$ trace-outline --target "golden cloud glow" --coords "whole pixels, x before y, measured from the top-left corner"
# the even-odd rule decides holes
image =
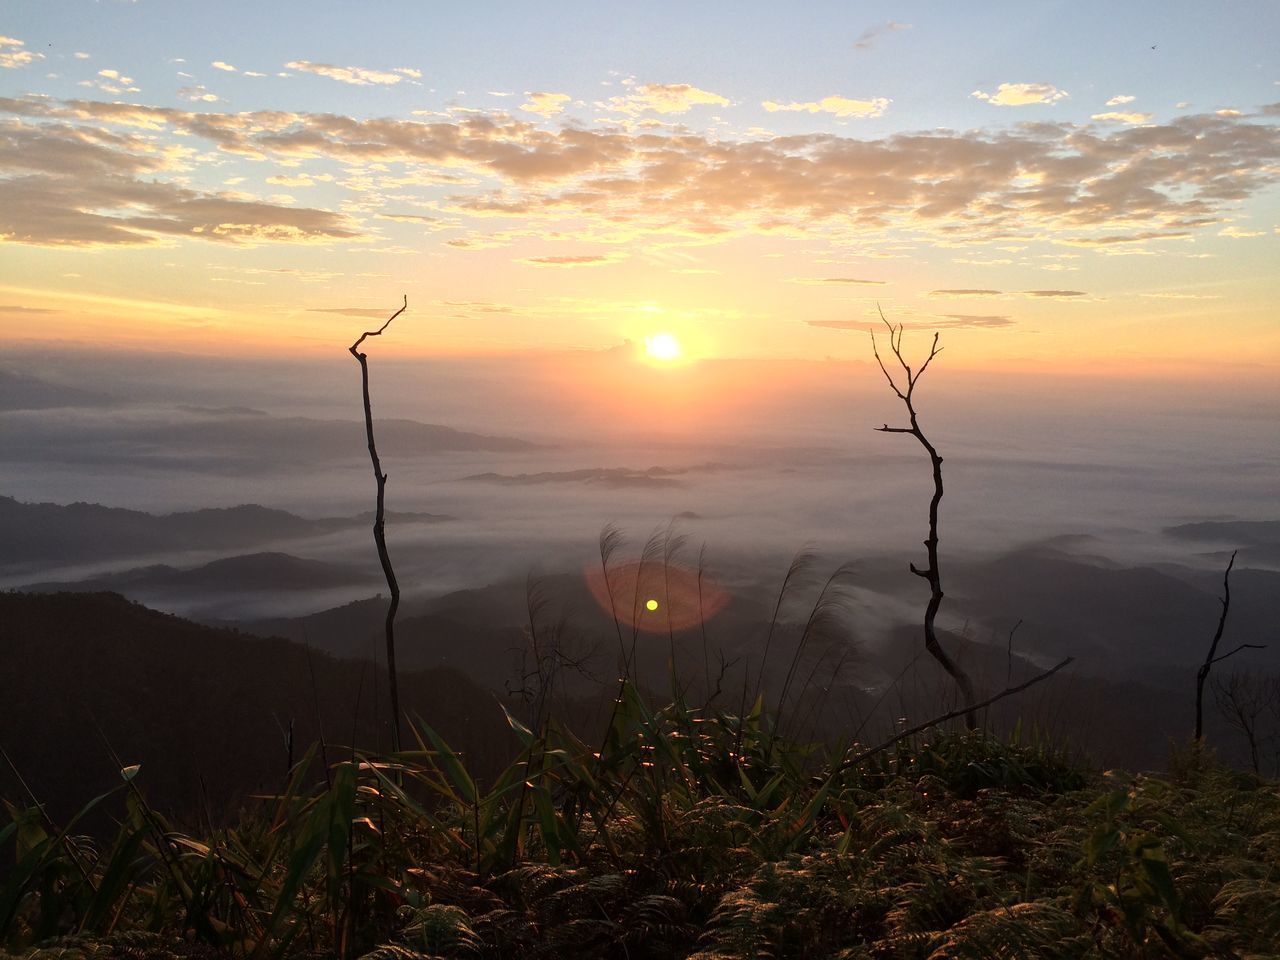
[[[1130,124],[1146,124],[1152,120],[1154,114],[1139,112],[1105,112],[1091,115],[1092,120],[1104,122],[1114,122]]]
[[[360,86],[371,85],[395,85],[405,78],[398,73],[348,66],[341,66],[324,63],[315,63],[305,60],[295,60],[285,64],[286,69],[317,75],[348,84]]]
[[[1020,106],[1038,104],[1052,104],[1068,97],[1068,93],[1046,83],[1001,83],[994,95],[976,89],[970,96],[998,106]]]
[[[1190,239],[1273,182],[1280,159],[1280,129],[1262,119],[1195,114],[1148,126],[1021,124],[993,133],[938,130],[866,139],[823,133],[738,139],[681,131],[541,127],[496,111],[420,121],[278,111],[220,113],[84,100],[0,99],[11,121],[0,129],[0,179],[0,219],[9,242],[64,244],[153,242],[156,236],[354,238],[368,231],[360,218],[398,214],[386,201],[411,186],[456,185],[412,218],[442,216],[468,231],[445,242],[472,250],[546,238],[616,246],[649,242],[691,247],[746,237],[817,237],[868,248],[867,257],[897,256],[880,239],[888,227],[908,228],[914,244],[959,245],[988,240],[1031,242],[1040,239],[1081,247],[1116,248],[1165,239]],[[303,186],[333,176],[312,164],[341,163],[348,175],[334,179],[352,192],[341,213],[321,208],[302,210],[268,199],[210,193],[165,180],[190,170],[210,144],[217,156],[271,160],[298,173],[267,178],[273,184]],[[190,218],[197,204],[254,204],[251,217],[225,209],[216,216]],[[525,255],[525,263],[607,263],[612,257],[592,253],[564,258]],[[222,224],[256,224],[263,229],[215,231]],[[480,231],[481,222],[505,220],[512,226]]]
[[[722,96],[687,84],[648,84],[632,86],[632,92],[626,96],[610,98],[608,102],[600,105],[606,110],[633,115],[648,112],[663,114],[682,114],[697,106],[730,106],[730,101]]]
[[[870,100],[856,100],[833,95],[816,102],[801,102],[781,103],[773,101],[764,101],[761,106],[768,112],[792,112],[827,113],[839,117],[849,117],[872,118],[882,116],[891,101],[886,98],[877,98]]]
[[[527,94],[528,100],[519,107],[524,111],[548,118],[562,113],[567,103],[571,102],[572,98],[569,94],[545,92],[533,92]]]
[[[29,65],[45,57],[42,53],[25,50],[25,41],[5,36],[0,36],[0,68],[9,69],[18,69]]]

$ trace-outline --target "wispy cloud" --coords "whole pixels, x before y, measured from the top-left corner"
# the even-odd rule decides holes
[[[889,20],[872,26],[864,30],[853,44],[855,50],[868,50],[874,47],[878,39],[886,33],[908,30],[913,26]]]
[[[667,115],[685,113],[696,106],[730,106],[730,101],[721,95],[698,88],[689,84],[652,84],[634,85],[630,80],[623,83],[631,88],[631,92],[624,96],[610,98],[607,102],[599,104],[605,110],[633,115],[650,112]]]
[[[516,262],[545,267],[573,267],[596,266],[615,262],[624,258],[619,254],[608,254],[606,255],[560,255],[540,257],[521,258]]]
[[[828,277],[826,278],[789,278],[787,282],[808,285],[885,285],[887,281],[841,277]]]
[[[329,308],[307,308],[307,312],[311,312],[372,319],[384,319],[387,315],[387,310],[383,308],[331,307]]]
[[[157,147],[148,138],[25,126],[0,133],[0,236],[4,241],[46,246],[142,245],[180,237],[227,243],[322,242],[358,236],[356,227],[342,214],[204,192],[154,178],[181,164],[183,153]]]
[[[222,71],[235,73],[238,72],[236,67],[224,61],[216,60],[209,64],[214,68]]]
[[[1068,93],[1048,83],[1000,83],[996,93],[992,94],[976,89],[970,96],[998,106],[1021,106],[1039,104],[1052,104],[1068,97]]]
[[[793,112],[828,113],[838,117],[850,117],[871,118],[883,116],[891,101],[886,98],[875,98],[871,100],[858,100],[832,95],[815,102],[797,102],[783,103],[772,101],[763,101],[762,106],[767,112]]]
[[[180,88],[177,95],[182,99],[194,102],[203,102],[210,103],[219,102],[220,98],[215,94],[209,91],[202,85],[197,85]]]
[[[60,312],[56,310],[47,308],[40,308],[18,305],[9,305],[0,305],[0,312],[10,314],[45,315]]]
[[[286,69],[317,75],[352,85],[362,86],[371,85],[395,85],[405,78],[399,73],[350,66],[342,66],[324,63],[315,63],[305,60],[295,60],[285,64]]]
[[[1260,237],[1265,235],[1265,231],[1259,230],[1250,230],[1235,226],[1229,226],[1217,232],[1219,236],[1239,239]]]
[[[531,92],[526,94],[528,99],[520,106],[521,110],[547,118],[557,115],[563,112],[567,103],[571,102],[572,98],[569,94],[550,92]]]
[[[987,315],[948,314],[924,320],[906,322],[902,325],[908,329],[1001,328],[1015,325],[1016,321],[1006,315]],[[863,320],[807,320],[807,324],[814,327],[864,332],[874,329],[878,321],[870,319]]]
[[[26,50],[24,41],[6,36],[0,36],[0,68],[11,69],[18,69],[29,65],[45,58],[42,53]]]
[[[936,298],[981,297],[996,297],[1002,295],[1002,291],[993,289],[959,288],[961,289],[939,289],[930,291],[928,296]]]
[[[1137,97],[1130,95],[1117,95],[1107,100],[1105,105],[1110,107],[1113,106],[1121,106],[1135,101]]]
[[[79,82],[79,86],[93,87],[108,93],[115,94],[140,92],[140,88],[134,85],[134,78],[121,74],[117,69],[99,69],[96,78]]]
[[[1155,125],[1023,123],[990,131],[933,130],[866,138],[819,132],[785,137],[762,132],[746,138],[673,129],[539,124],[498,111],[409,119],[349,117],[330,113],[217,112],[32,96],[0,100],[0,112],[24,118],[19,125],[0,125],[0,164],[14,177],[52,172],[23,164],[30,148],[51,163],[119,164],[161,184],[176,171],[165,165],[164,150],[206,151],[290,165],[290,177],[343,164],[370,217],[409,184],[453,184],[436,202],[440,214],[497,226],[445,241],[455,248],[478,249],[542,238],[623,245],[659,239],[666,244],[707,244],[749,235],[819,236],[856,242],[898,227],[911,230],[915,243],[947,246],[989,240],[1139,249],[1140,242],[1185,238],[1222,225],[1241,203],[1273,185],[1280,160],[1280,128],[1266,119],[1193,114]],[[48,235],[63,215],[12,232],[11,240]],[[41,187],[66,190],[65,215],[83,196],[71,177]],[[337,212],[321,231],[359,229]],[[117,208],[91,202],[84,209],[106,213]]]
[[[1111,111],[1092,115],[1091,119],[1102,122],[1110,122],[1130,124],[1147,124],[1153,119],[1153,114],[1141,112],[1119,112]]]

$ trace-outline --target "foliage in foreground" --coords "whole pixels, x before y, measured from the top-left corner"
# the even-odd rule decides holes
[[[1170,779],[1112,774],[1089,778],[1042,743],[938,732],[840,771],[839,758],[775,737],[759,707],[745,717],[703,713],[678,702],[652,713],[631,685],[624,683],[605,743],[597,750],[548,722],[533,730],[510,718],[523,752],[493,784],[480,784],[436,733],[420,725],[417,748],[386,759],[349,754],[326,764],[315,748],[294,769],[287,785],[234,828],[182,833],[144,801],[145,772],[126,767],[120,787],[85,807],[118,811],[115,840],[101,847],[77,831],[80,818],[56,827],[36,807],[9,806],[9,823],[1,830],[0,937],[11,955],[31,958],[347,956],[381,960],[428,957],[1176,957],[1264,955],[1280,939],[1280,792],[1276,785],[1224,772],[1195,751],[1183,755]]]

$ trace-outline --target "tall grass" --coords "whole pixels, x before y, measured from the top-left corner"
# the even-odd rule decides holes
[[[413,747],[388,756],[349,753],[323,771],[315,747],[297,762],[279,793],[261,797],[238,825],[194,835],[177,830],[145,801],[146,770],[126,769],[119,785],[61,828],[49,824],[36,807],[11,805],[0,843],[10,863],[0,887],[0,938],[23,956],[96,956],[131,942],[185,956],[200,948],[227,956],[751,957],[756,956],[1188,956],[1267,948],[1280,934],[1280,794],[1274,784],[1231,775],[1201,761],[1181,780],[1088,775],[1035,737],[932,731],[845,768],[820,746],[780,736],[760,697],[743,715],[692,707],[680,698],[656,707],[625,681],[604,747],[599,751],[548,717],[536,730],[509,716],[519,755],[491,784],[477,784],[463,759],[426,723],[413,724]],[[76,832],[85,815],[106,808],[118,818],[114,837],[100,845]]]

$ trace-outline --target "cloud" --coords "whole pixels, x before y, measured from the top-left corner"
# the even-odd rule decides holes
[[[42,315],[58,313],[59,311],[47,308],[37,308],[19,305],[0,305],[0,312],[12,314]]]
[[[560,114],[572,99],[569,94],[546,92],[533,92],[525,94],[528,98],[519,109],[547,118]]]
[[[60,163],[102,154],[113,162],[157,162],[156,169],[134,173],[156,179],[175,172],[162,162],[165,150],[274,162],[304,172],[341,164],[373,213],[411,184],[452,184],[437,200],[440,213],[497,226],[448,241],[458,247],[503,246],[555,232],[559,241],[622,244],[659,240],[668,244],[708,244],[750,235],[819,236],[855,246],[871,244],[888,229],[909,229],[918,244],[1063,242],[1085,247],[1184,238],[1221,225],[1242,203],[1274,185],[1280,160],[1280,129],[1268,119],[1192,114],[1149,126],[1036,122],[964,131],[937,129],[865,138],[818,131],[801,135],[704,135],[686,129],[552,126],[498,112],[412,118],[358,118],[338,114],[277,111],[222,112],[29,96],[0,100],[6,137],[40,137],[49,156]]]
[[[237,72],[237,68],[230,64],[220,60],[216,60],[210,63],[212,67],[219,70],[233,73]]]
[[[998,106],[1020,106],[1036,104],[1052,104],[1069,96],[1066,92],[1046,83],[1001,83],[994,95],[976,89],[971,96]]]
[[[73,55],[75,59],[79,60],[83,60],[90,59],[91,55],[86,52],[75,52]]]
[[[96,88],[105,92],[113,94],[119,94],[129,92],[140,92],[139,88],[133,85],[134,81],[132,77],[126,76],[114,69],[105,69],[98,71],[96,78],[80,81],[79,85]]]
[[[1135,101],[1137,97],[1130,95],[1117,95],[1107,100],[1105,104],[1107,106],[1118,106],[1127,104]]]
[[[861,285],[884,285],[887,281],[840,277],[832,277],[828,278],[791,278],[786,282],[809,285],[840,285],[844,284]]]
[[[793,102],[785,104],[773,101],[763,101],[762,106],[767,112],[792,112],[829,113],[839,117],[849,117],[872,118],[882,116],[891,101],[885,98],[876,98],[872,100],[856,100],[833,95],[816,102]]]
[[[972,328],[997,328],[1013,326],[1017,322],[1007,315],[984,315],[948,314],[941,317],[902,324],[907,329],[949,329]],[[874,328],[874,320],[807,320],[806,324],[814,327],[866,332]]]
[[[536,266],[569,267],[594,266],[607,264],[623,258],[619,255],[575,255],[569,256],[563,255],[527,258],[521,258],[518,262]]]
[[[1257,230],[1253,231],[1234,226],[1229,226],[1219,231],[1218,235],[1223,237],[1234,238],[1253,238],[1265,235],[1265,231]]]
[[[0,242],[53,246],[139,245],[154,243],[163,238],[184,237],[229,243],[319,242],[356,237],[358,232],[345,216],[327,211],[292,207],[204,192],[153,178],[171,168],[175,156],[140,138],[54,128],[11,126],[0,131]]]
[[[1071,290],[1034,290],[1022,291],[1020,295],[1033,298],[1050,299],[1062,299],[1075,298],[1087,296],[1086,292]]]
[[[0,68],[9,69],[17,69],[27,66],[36,61],[44,59],[44,54],[25,50],[25,41],[5,36],[0,36]]]
[[[339,308],[307,308],[307,312],[312,312],[371,319],[385,319],[389,312],[383,308],[338,307]]]
[[[979,315],[957,314],[945,314],[945,319],[951,322],[938,324],[942,326],[953,327],[988,328],[1005,327],[1014,325],[1016,321],[1006,315]]]
[[[423,74],[421,70],[405,67],[393,68],[393,72],[414,80],[418,80],[422,78]]]
[[[219,97],[208,90],[202,85],[197,85],[193,87],[183,87],[178,90],[177,95],[182,99],[193,102],[204,102],[211,103],[220,101]]]
[[[1105,112],[1092,115],[1091,119],[1103,122],[1112,122],[1130,124],[1146,124],[1152,120],[1154,114],[1141,112]]]
[[[319,182],[331,182],[336,178],[330,174],[319,174],[313,175],[305,173],[297,176],[289,176],[275,175],[267,177],[264,181],[268,184],[293,188],[300,187],[313,187]]]
[[[323,63],[315,63],[304,60],[295,60],[285,64],[286,69],[317,75],[352,85],[362,86],[369,85],[395,85],[405,78],[398,73],[375,70],[349,66],[340,66]]]
[[[966,288],[964,289],[940,289],[931,291],[927,296],[936,298],[941,297],[947,298],[970,297],[994,297],[1002,295],[1002,291],[991,289],[978,289]]]
[[[597,104],[608,111],[636,115],[645,112],[652,112],[665,115],[686,113],[695,106],[730,106],[730,101],[722,96],[690,85],[682,84],[649,84],[632,86],[632,92],[625,96],[611,98],[607,103]]]
[[[427,215],[396,213],[384,213],[380,212],[375,215],[377,219],[398,222],[405,222],[431,224],[438,224],[442,222],[441,218]]]
[[[900,23],[890,20],[883,23],[874,25],[864,30],[853,44],[855,50],[869,50],[874,46],[879,37],[886,33],[911,29],[912,25]]]

